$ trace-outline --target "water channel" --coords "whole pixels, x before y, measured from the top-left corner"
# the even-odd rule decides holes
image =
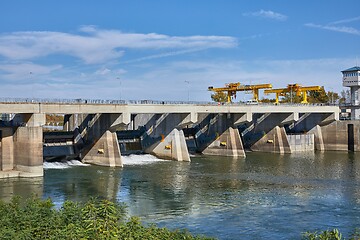
[[[337,228],[346,236],[360,226],[360,154],[335,152],[283,155],[264,153],[247,153],[247,158],[214,157],[194,156],[191,163],[161,160],[149,155],[133,155],[124,157],[124,169],[117,169],[85,165],[75,161],[64,163],[44,163],[45,173],[44,178],[26,179],[0,179],[0,198],[7,200],[14,194],[26,197],[34,193],[45,198],[50,197],[58,207],[66,200],[84,201],[93,196],[106,198],[127,203],[129,214],[139,216],[145,223],[156,223],[159,227],[186,228],[195,234],[202,234],[220,239],[301,239],[301,232]]]

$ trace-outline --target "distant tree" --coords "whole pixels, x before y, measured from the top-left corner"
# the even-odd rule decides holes
[[[340,99],[339,94],[335,92],[331,91],[328,91],[327,94],[329,101],[329,103],[334,104]]]
[[[275,101],[275,99],[262,98],[260,101],[262,103],[274,103]]]
[[[308,102],[311,103],[328,103],[329,101],[329,97],[323,87],[320,91],[308,91]]]
[[[297,96],[295,92],[290,92],[285,94],[280,102],[287,103],[300,103],[302,101],[302,97],[301,96]]]
[[[227,102],[227,93],[223,92],[216,92],[211,95],[211,99],[215,102]]]
[[[347,97],[348,96],[350,95],[350,91],[348,90],[344,91],[346,90],[342,90],[340,94],[341,96],[339,99],[339,103],[342,104],[342,103],[346,103]]]

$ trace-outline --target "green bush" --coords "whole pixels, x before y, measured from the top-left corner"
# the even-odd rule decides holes
[[[124,205],[105,200],[92,199],[83,204],[70,201],[65,201],[62,207],[57,211],[50,199],[42,200],[34,196],[23,203],[19,197],[15,197],[8,203],[0,200],[0,239],[40,239],[67,239],[71,240],[80,239],[123,239],[130,240],[155,239],[164,240],[168,239],[175,240],[189,240],[212,239],[207,237],[197,236],[192,236],[189,232],[177,230],[171,231],[165,228],[159,228],[154,225],[144,226],[137,217],[126,218],[126,209]]]
[[[328,230],[320,232],[321,233],[315,232],[307,232],[303,234],[303,239],[306,240],[345,240],[342,235],[337,228],[332,230]],[[360,234],[357,230],[350,236],[349,240],[359,240],[360,238]]]

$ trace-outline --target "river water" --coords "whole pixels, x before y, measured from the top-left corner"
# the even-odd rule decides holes
[[[44,163],[45,173],[44,178],[26,179],[0,179],[0,198],[7,200],[14,194],[26,197],[34,193],[45,198],[50,197],[58,207],[66,200],[84,201],[92,197],[102,197],[127,203],[129,214],[139,216],[145,223],[156,223],[159,227],[186,228],[195,234],[202,234],[220,239],[301,239],[301,232],[337,228],[346,236],[360,226],[360,154],[333,152],[317,153],[283,155],[264,153],[248,153],[246,158],[235,159],[230,157],[210,157],[200,156],[191,158],[192,163],[161,160],[149,155],[133,155],[123,157],[125,168],[119,169],[86,165],[76,161],[64,163]]]

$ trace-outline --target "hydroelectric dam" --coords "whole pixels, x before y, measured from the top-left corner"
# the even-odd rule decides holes
[[[43,100],[33,101],[0,101],[0,113],[13,116],[6,121],[0,121],[0,177],[34,177],[43,175],[43,158],[51,154],[52,149],[56,152],[63,151],[78,158],[85,163],[114,167],[122,167],[121,151],[138,150],[152,154],[161,158],[179,161],[190,161],[189,150],[207,155],[232,156],[242,158],[247,156],[245,150],[277,153],[283,154],[306,151],[323,151],[327,150],[348,151],[360,151],[359,124],[355,121],[339,121],[340,110],[338,106],[302,104],[239,104],[235,103],[220,105],[213,103],[187,103],[143,101],[99,101],[91,100],[47,101]],[[64,114],[63,132],[55,133],[43,132],[46,114]]]

